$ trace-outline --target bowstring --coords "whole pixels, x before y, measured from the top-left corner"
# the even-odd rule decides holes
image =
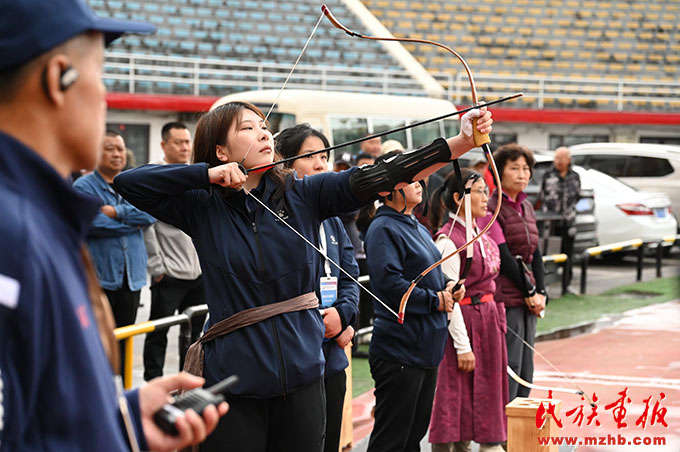
[[[307,244],[323,256],[338,269],[348,277],[362,289],[382,305],[386,309],[397,318],[399,318],[398,314],[385,303],[338,264],[325,254],[307,238],[299,232],[263,202],[244,187],[243,189],[246,194],[258,202],[263,207],[298,236]]]
[[[526,346],[541,358],[555,371],[560,374],[564,376],[567,381],[582,393],[581,395],[584,397],[591,406],[595,406],[593,402],[586,392],[577,384],[571,380],[569,376],[560,370],[549,360],[533,346],[529,343],[508,325],[506,325],[508,330],[516,337],[522,341],[525,346]]]
[[[293,66],[289,72],[284,82],[277,95],[266,114],[264,119],[262,120],[265,125],[279,99],[287,84],[301,59],[311,40],[319,26],[324,17],[324,13],[321,13],[320,17],[306,41]],[[250,145],[240,163],[243,164],[247,156],[252,148],[254,144],[257,140],[253,140]]]

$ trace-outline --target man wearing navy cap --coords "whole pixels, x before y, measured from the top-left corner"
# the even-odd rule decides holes
[[[0,451],[31,450],[117,451],[147,449],[167,451],[202,441],[226,411],[226,404],[207,409],[202,418],[190,410],[175,423],[180,435],[166,436],[153,423],[152,416],[168,399],[168,391],[199,386],[203,380],[185,374],[154,380],[134,392],[117,395],[111,366],[117,367],[117,351],[111,329],[111,314],[100,290],[88,254],[81,248],[88,227],[99,208],[98,202],[73,190],[67,179],[72,171],[94,168],[104,130],[106,105],[101,73],[105,45],[125,32],[152,33],[151,25],[98,18],[80,0],[1,0],[0,5],[0,133],[0,261]]]

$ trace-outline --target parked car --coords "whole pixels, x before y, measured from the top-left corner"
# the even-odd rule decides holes
[[[639,238],[645,241],[656,241],[676,233],[678,225],[676,218],[670,212],[671,203],[670,198],[665,193],[657,193],[638,190],[616,179],[596,170],[575,166],[575,170],[580,174],[583,186],[594,190],[595,200],[595,216],[597,220],[597,236],[600,244],[605,244]]]
[[[589,143],[569,147],[572,157],[572,162],[588,169],[594,169],[614,177],[627,184],[638,189],[654,192],[666,193],[671,201],[671,212],[677,217],[680,213],[680,146],[639,143]]]

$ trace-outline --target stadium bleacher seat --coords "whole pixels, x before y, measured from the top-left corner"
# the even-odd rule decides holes
[[[511,2],[470,2],[466,0],[360,0],[396,37],[423,37],[444,43],[459,51],[469,62],[473,70],[497,74],[501,69],[509,74],[536,74],[540,71],[555,76],[572,77],[576,74],[605,79],[617,76],[632,80],[668,80],[677,82],[680,76],[680,42],[679,35],[680,1],[644,0],[633,2],[626,0],[515,0]],[[110,50],[146,54],[177,55],[248,62],[266,61],[292,64],[320,15],[317,0],[291,0],[284,2],[269,0],[172,0],[151,2],[142,0],[86,0],[98,14],[114,18],[146,20],[158,25],[157,35],[147,38],[127,36],[115,43]],[[320,64],[342,67],[366,67],[379,70],[404,68],[379,43],[348,38],[324,21],[320,25],[301,63]],[[432,73],[456,73],[462,69],[458,63],[430,46],[409,44],[404,47]],[[339,19],[351,29],[361,32],[366,31],[362,22],[339,0],[328,0],[328,5]],[[107,85],[122,89],[125,83],[107,81]],[[567,101],[556,97],[553,105],[566,105]],[[158,84],[157,89],[168,90],[167,86]],[[588,105],[585,101],[568,104]]]

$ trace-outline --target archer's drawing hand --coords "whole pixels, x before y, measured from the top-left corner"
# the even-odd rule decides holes
[[[208,169],[208,174],[210,183],[239,190],[246,181],[248,176],[241,171],[238,164],[234,162],[231,162]]]

